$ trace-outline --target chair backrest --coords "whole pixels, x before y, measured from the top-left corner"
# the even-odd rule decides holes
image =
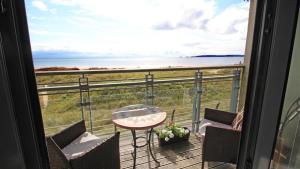
[[[58,145],[60,149],[64,148],[65,146],[69,144],[78,137],[85,132],[86,132],[86,129],[84,120],[83,120],[74,124],[60,132],[52,136],[52,138],[57,145]]]
[[[50,168],[53,169],[67,169],[71,168],[68,160],[64,154],[59,147],[52,138],[53,137],[47,137],[46,140],[47,145],[48,153]]]

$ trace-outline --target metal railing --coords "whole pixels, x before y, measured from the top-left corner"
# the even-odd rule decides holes
[[[199,123],[205,107],[220,107],[229,111],[236,112],[238,102],[241,71],[243,70],[243,65],[234,65],[232,66],[197,67],[181,68],[147,69],[102,70],[68,71],[52,71],[36,72],[39,94],[41,102],[44,122],[46,134],[52,134],[65,127],[74,121],[82,118],[86,120],[91,131],[97,134],[106,134],[114,131],[114,127],[111,122],[111,112],[115,109],[128,104],[136,104],[140,103],[159,106],[169,113],[174,108],[176,108],[176,120],[184,125],[190,124],[193,132],[197,132],[199,128]]]

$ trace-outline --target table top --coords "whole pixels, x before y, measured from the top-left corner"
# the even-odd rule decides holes
[[[112,120],[114,124],[122,128],[137,130],[142,130],[152,128],[157,126],[161,124],[165,121],[166,117],[166,112],[161,111],[158,107],[151,106],[139,104],[137,105],[132,105],[124,107],[113,112],[112,116]]]

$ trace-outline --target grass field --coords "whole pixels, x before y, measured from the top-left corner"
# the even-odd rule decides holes
[[[113,126],[111,122],[111,115],[114,110],[123,106],[134,104],[141,104],[145,103],[145,85],[138,86],[104,87],[90,90],[91,105],[92,109],[93,130],[100,134],[113,132]],[[47,135],[55,133],[68,125],[81,119],[82,117],[80,105],[80,95],[78,89],[73,91],[60,91],[60,94],[56,92],[40,92],[40,99],[43,117],[43,122]],[[154,84],[154,105],[158,106],[163,110],[169,113],[176,108],[175,119],[179,124],[180,121],[191,120],[195,92],[194,91],[194,81],[189,82],[184,82],[161,84]],[[218,109],[229,110],[232,86],[232,78],[218,80],[204,80],[202,84],[201,107],[201,115],[205,107],[210,107],[214,108],[219,102],[220,106]],[[143,72],[135,73],[94,74],[87,74],[90,84],[101,84],[127,82],[131,82],[144,81],[147,73]],[[78,81],[79,75],[52,75],[50,76],[37,76],[37,82],[39,87],[48,86],[55,86],[78,85]],[[195,71],[169,71],[167,72],[151,72],[154,76],[154,80],[161,80],[194,77]],[[233,69],[219,69],[217,70],[202,70],[204,77],[227,75],[232,75]],[[84,107],[84,115],[88,126],[90,118],[88,107]]]

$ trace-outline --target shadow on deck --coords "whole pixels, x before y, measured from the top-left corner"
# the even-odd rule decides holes
[[[200,169],[202,162],[202,144],[199,140],[195,135],[191,134],[189,142],[183,143],[178,143],[162,147],[159,147],[156,136],[154,139],[154,146],[152,145],[156,159],[160,162],[160,166],[157,165],[149,155],[147,147],[137,149],[137,162],[136,169],[150,169],[154,168],[163,169]],[[122,136],[120,143],[121,165],[121,169],[128,169],[132,168],[133,164],[133,159],[131,153],[133,149],[131,143],[132,138],[130,135]],[[220,163],[215,163],[211,162],[209,163],[205,163],[205,169],[232,169],[236,168],[235,165]]]

